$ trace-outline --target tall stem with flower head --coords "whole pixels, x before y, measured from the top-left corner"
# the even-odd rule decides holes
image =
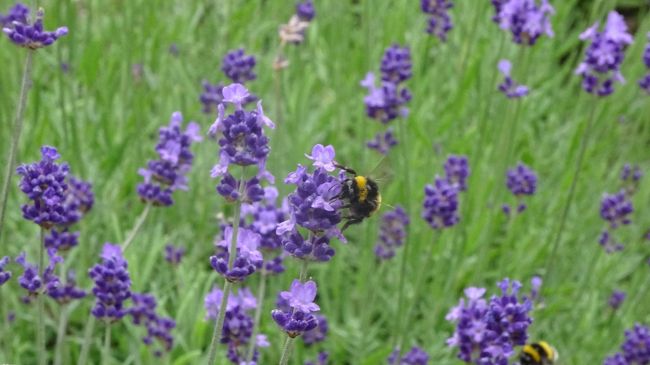
[[[224,279],[223,294],[222,300],[219,309],[211,341],[208,360],[208,365],[214,364],[216,360],[217,347],[223,328],[228,300],[232,286],[232,282],[226,278]],[[233,215],[233,227],[230,245],[229,247],[228,268],[230,271],[233,267],[236,256],[237,248],[237,240],[240,222],[241,206],[241,199],[237,199],[235,203]],[[239,197],[243,196],[246,184],[245,181],[244,168],[242,168],[241,180],[239,182]]]
[[[21,83],[21,87],[16,115],[14,122],[12,138],[8,158],[6,162],[4,178],[0,198],[0,239],[1,241],[4,225],[4,221],[9,189],[15,157],[23,125],[25,111],[28,91],[31,85],[31,73],[33,61],[34,50],[28,50],[25,61]]]

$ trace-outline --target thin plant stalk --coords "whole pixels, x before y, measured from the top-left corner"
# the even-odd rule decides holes
[[[286,365],[290,359],[293,349],[293,345],[296,339],[289,336],[287,336],[283,345],[281,357],[279,364],[282,365]],[[299,275],[299,280],[303,283],[306,281],[307,277],[309,261],[307,260],[302,260],[301,267]]]
[[[88,358],[89,351],[91,343],[91,336],[93,332],[95,323],[95,317],[92,315],[90,315],[88,321],[86,322],[83,341],[82,346],[77,364],[80,365],[86,365]]]
[[[110,324],[106,324],[105,330],[104,341],[102,357],[102,364],[104,365],[108,365],[110,361],[110,353],[111,331],[111,326]]]
[[[582,170],[582,166],[586,150],[593,127],[594,119],[596,119],[595,106],[591,106],[587,122],[587,125],[582,137],[575,168],[568,195],[565,203],[552,246],[550,255],[548,257],[544,269],[544,273],[549,276],[550,265],[554,260],[557,250],[560,241],[566,224],[566,220],[574,197],[578,179]]]
[[[126,251],[141,228],[149,213],[151,207],[151,203],[146,203],[143,211],[138,218],[134,226],[127,237],[122,246],[122,252],[126,252]]]
[[[229,295],[232,288],[232,283],[227,279],[224,280],[223,295],[216,321],[211,341],[208,359],[208,365],[211,365],[215,363],[216,359],[217,346],[222,332],[225,319],[226,309]],[[239,198],[235,203],[233,218],[233,228],[229,250],[228,269],[232,269],[236,257],[238,230],[239,232],[241,205],[241,201]],[[242,168],[242,175],[239,186],[239,197],[243,196],[245,187],[244,174],[244,168]]]
[[[55,351],[55,358],[54,365],[60,365],[63,363],[62,360],[63,355],[64,340],[66,333],[67,324],[68,322],[69,310],[67,306],[61,306],[61,312],[59,321],[59,325],[57,331],[57,337]]]
[[[34,50],[28,50],[25,61],[22,78],[20,94],[18,102],[18,106],[14,123],[10,149],[8,159],[6,160],[5,171],[0,200],[0,238],[1,238],[4,226],[4,221],[8,197],[9,187],[12,175],[14,162],[19,141],[23,125],[28,91],[31,86],[31,76],[33,60]]]
[[[44,299],[45,293],[43,289],[38,295],[37,299],[38,305],[38,325],[37,329],[38,357],[38,361],[39,365],[45,365],[46,363],[45,335],[44,316]],[[45,228],[41,226],[40,233],[39,258],[39,276],[43,282],[44,262]]]
[[[260,280],[258,288],[257,301],[257,307],[255,312],[254,319],[253,330],[247,353],[246,358],[247,363],[252,361],[254,355],[256,344],[256,338],[259,331],[259,326],[261,318],[262,309],[262,305],[265,294],[266,289],[267,275],[266,270],[262,270],[260,277]]]

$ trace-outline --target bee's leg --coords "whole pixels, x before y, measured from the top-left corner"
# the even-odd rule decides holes
[[[363,221],[364,217],[347,217],[345,222],[342,228],[341,227],[341,232],[345,231],[348,227],[352,225],[361,223]]]
[[[346,166],[341,165],[337,163],[335,163],[335,166],[340,169],[345,171],[355,176],[357,175],[357,172],[354,170]]]

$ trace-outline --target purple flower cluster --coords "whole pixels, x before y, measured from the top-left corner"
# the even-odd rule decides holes
[[[649,70],[644,77],[639,80],[638,83],[641,89],[650,95],[650,31],[647,35],[648,39],[648,42],[645,48],[643,55],[643,61],[647,69]]]
[[[92,291],[96,298],[95,305],[91,312],[96,318],[103,320],[109,323],[119,320],[129,312],[124,306],[124,302],[131,297],[131,281],[127,269],[127,263],[123,256],[120,246],[107,243],[103,247],[101,257],[103,262],[92,267],[88,272],[89,276],[95,283]]]
[[[185,248],[181,246],[177,247],[171,244],[169,244],[165,246],[165,260],[169,263],[175,266],[179,265],[182,258],[185,253]]]
[[[452,183],[447,179],[436,177],[434,185],[427,184],[424,189],[425,195],[423,205],[422,218],[434,229],[442,229],[454,226],[459,222],[460,218],[458,214],[458,209],[459,205],[458,198],[459,190],[456,184]]]
[[[385,213],[382,217],[379,235],[379,239],[374,250],[376,256],[380,259],[387,260],[394,257],[396,249],[404,244],[407,232],[406,229],[410,222],[409,218],[406,212],[399,204],[395,209]]]
[[[607,21],[602,32],[598,31],[599,25],[598,21],[580,35],[580,39],[584,41],[590,41],[583,61],[576,70],[576,74],[581,75],[583,79],[583,88],[589,93],[595,94],[599,96],[607,96],[614,92],[614,82],[624,82],[624,79],[620,71],[621,65],[624,59],[626,46],[632,43],[633,39],[627,30],[627,26],[623,17],[618,13],[613,11],[608,14]]]
[[[254,296],[246,289],[240,289],[237,294],[230,293],[227,303],[224,326],[221,336],[220,342],[228,346],[228,359],[234,364],[238,365],[243,363],[248,343],[252,340],[253,326],[253,319],[249,312],[256,308],[258,304]],[[207,314],[205,319],[212,320],[217,318],[223,296],[223,292],[219,289],[215,287],[205,298],[204,303]],[[257,348],[270,346],[264,335],[258,335],[255,343]],[[253,361],[257,360],[257,350],[254,354]]]
[[[280,297],[286,301],[289,307],[284,309],[276,309],[272,311],[272,316],[277,325],[291,337],[294,338],[308,331],[315,329],[318,325],[318,320],[313,313],[320,310],[319,306],[314,303],[317,291],[316,283],[312,281],[308,281],[303,284],[297,279],[291,283],[290,291],[284,291],[280,293]]]
[[[296,14],[301,21],[310,22],[312,21],[316,14],[315,8],[312,0],[306,0],[296,4]]]
[[[632,203],[628,198],[623,190],[614,194],[604,194],[601,203],[600,214],[601,218],[608,222],[611,229],[615,229],[622,225],[627,225],[631,223],[630,214],[634,211]]]
[[[528,87],[519,84],[514,81],[511,76],[511,71],[512,65],[510,61],[505,59],[499,61],[498,65],[498,69],[504,76],[504,80],[498,87],[499,91],[500,91],[509,98],[514,99],[520,98],[528,95],[529,91]]]
[[[523,212],[527,207],[523,200],[523,196],[531,196],[535,194],[537,187],[537,176],[535,172],[523,163],[519,163],[516,167],[508,170],[506,174],[506,185],[511,192],[518,200],[517,213]],[[504,213],[509,215],[511,211],[510,205],[504,203],[503,208]]]
[[[23,205],[22,210],[24,218],[38,224],[44,228],[51,228],[53,225],[66,223],[69,215],[67,211],[66,198],[66,194],[68,187],[66,180],[69,168],[65,163],[61,164],[55,163],[60,157],[55,147],[43,146],[41,149],[42,160],[31,164],[25,164],[18,166],[16,170],[17,174],[21,176],[20,187],[21,191],[26,194],[33,203]]]
[[[328,322],[325,316],[316,313],[315,317],[317,322],[317,327],[308,331],[303,334],[303,341],[305,345],[310,346],[317,343],[322,342],[326,339],[329,329]]]
[[[92,185],[88,182],[69,176],[67,183],[67,189],[65,192],[65,198],[63,203],[64,219],[59,223],[55,225],[45,237],[45,248],[54,248],[61,252],[67,251],[78,244],[79,232],[70,232],[69,227],[80,220],[94,205],[94,195],[92,191]]]
[[[501,296],[494,295],[489,301],[483,298],[486,291],[484,288],[469,288],[464,291],[468,301],[460,299],[458,306],[454,307],[446,317],[447,320],[456,323],[456,329],[452,337],[447,340],[447,345],[459,348],[458,358],[467,363],[482,364],[507,364],[510,357],[515,353],[514,348],[525,344],[528,338],[527,331],[532,321],[529,314],[532,308],[532,303],[528,298],[519,296],[520,282],[505,279],[498,284],[501,290]]]
[[[318,355],[316,360],[314,361],[307,361],[303,364],[305,365],[328,365],[329,358],[329,354],[327,352],[321,351]]]
[[[65,304],[75,300],[84,298],[87,294],[86,290],[81,289],[76,286],[76,276],[74,270],[69,270],[67,274],[65,282],[58,285],[50,288],[47,292],[48,296],[49,296],[55,300],[60,304]]]
[[[173,204],[172,194],[176,189],[187,190],[187,174],[191,168],[194,157],[190,149],[192,143],[200,141],[199,126],[196,122],[189,122],[184,132],[182,128],[183,118],[181,112],[174,112],[171,117],[169,125],[159,129],[159,141],[155,148],[160,159],[148,161],[147,168],[140,168],[139,173],[145,180],[137,186],[137,191],[142,201],[158,206],[169,206]]]
[[[454,155],[450,155],[444,164],[445,176],[448,182],[456,186],[459,190],[463,192],[467,190],[467,180],[470,174],[470,169],[468,160],[466,156]]]
[[[614,310],[616,310],[620,308],[620,307],[623,303],[626,297],[626,293],[623,291],[618,290],[614,290],[611,295],[608,301],[608,305]]]
[[[409,89],[401,84],[411,78],[412,74],[412,65],[410,51],[408,47],[404,47],[394,44],[386,49],[381,62],[381,85],[377,88],[374,74],[370,71],[361,82],[360,85],[368,90],[368,94],[364,99],[367,114],[370,118],[375,119],[385,124],[401,116],[408,116],[408,109],[405,105],[410,101],[412,97]]]
[[[154,350],[154,355],[161,356],[163,352],[170,352],[173,346],[173,337],[170,332],[176,325],[175,321],[171,318],[159,316],[156,312],[157,303],[155,297],[150,294],[133,293],[131,297],[134,305],[128,309],[128,313],[131,317],[134,324],[146,327],[147,331],[147,335],[143,338],[143,342],[147,345],[152,345],[156,340],[161,346],[162,350],[158,349]]]
[[[256,60],[254,56],[250,55],[246,55],[244,49],[240,48],[241,49],[232,50],[227,53],[226,54],[223,59],[221,69],[228,78],[234,83],[244,83],[255,79],[256,75],[253,70],[256,64]]]
[[[7,282],[12,276],[12,272],[4,270],[6,265],[9,263],[10,259],[8,256],[4,256],[0,261],[0,286],[1,286]]]
[[[400,353],[399,349],[395,349],[391,354],[387,360],[388,365],[429,365],[429,355],[422,349],[416,346],[413,346],[410,351],[405,354],[405,355],[400,357]]]
[[[625,331],[625,340],[621,347],[621,351],[618,353],[605,359],[603,365],[645,365],[650,364],[650,327],[639,324],[635,324],[633,328]]]
[[[263,266],[263,257],[259,249],[261,238],[259,234],[245,228],[241,227],[237,235],[236,251],[233,265],[230,269],[228,264],[231,253],[230,248],[233,232],[232,228],[229,226],[225,228],[224,239],[217,243],[217,254],[210,257],[210,263],[214,270],[231,282],[237,282],[242,281]]]
[[[23,252],[14,260],[23,267],[24,271],[22,275],[18,279],[20,286],[27,290],[30,297],[38,295],[44,292],[48,293],[51,291],[57,289],[61,282],[54,272],[57,264],[63,261],[62,257],[58,256],[55,249],[48,249],[47,251],[49,259],[50,260],[48,266],[44,268],[42,276],[39,276],[39,267],[26,261],[26,254]],[[25,301],[29,301],[28,297]]]
[[[437,36],[441,41],[445,42],[447,39],[447,34],[453,27],[452,19],[449,14],[449,10],[454,6],[451,0],[421,0],[421,10],[430,16],[429,19],[427,29],[427,33]]]
[[[388,128],[385,133],[377,133],[374,139],[367,142],[366,145],[367,147],[376,151],[383,155],[387,155],[391,148],[397,145],[398,143],[394,135],[392,128]]]
[[[29,24],[29,8],[21,4],[16,4],[9,12],[6,16],[0,15],[0,25],[3,26],[2,30],[13,43],[19,46],[35,50],[41,48],[51,45],[59,38],[68,33],[68,27],[60,27],[52,32],[43,30],[43,19],[44,13],[43,9],[39,9],[36,14],[36,18],[33,24]]]
[[[620,177],[624,186],[625,191],[628,196],[632,196],[637,190],[639,186],[640,181],[643,176],[643,173],[637,164],[632,166],[627,162],[623,167]]]
[[[511,32],[513,41],[518,44],[531,46],[535,44],[540,37],[545,34],[549,37],[553,37],[553,32],[550,20],[550,16],[556,12],[547,0],[542,0],[538,6],[537,0],[507,0],[503,1],[491,0],[497,13],[493,19],[497,22],[502,29]]]

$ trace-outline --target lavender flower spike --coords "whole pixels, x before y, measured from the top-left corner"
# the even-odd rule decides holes
[[[434,229],[442,229],[456,225],[460,219],[458,215],[458,187],[452,184],[446,179],[436,178],[434,185],[426,185],[424,190],[425,192],[425,198],[423,204],[422,218]]]
[[[542,0],[538,6],[537,0],[511,0],[504,2],[498,3],[493,0],[493,4],[498,10],[496,17],[501,28],[511,32],[514,43],[531,46],[534,45],[540,37],[544,34],[550,38],[554,35],[550,21],[550,16],[555,14],[555,10],[547,0]]]
[[[650,364],[650,327],[639,324],[635,324],[633,328],[625,331],[625,340],[621,347],[621,351],[612,356],[608,357],[603,364],[606,365],[645,365]]]
[[[7,255],[1,259],[0,260],[0,286],[1,286],[9,280],[12,276],[12,272],[4,270],[5,266],[9,263],[10,259]]]
[[[224,234],[224,239],[218,243],[219,253],[210,257],[210,263],[214,270],[231,282],[238,282],[251,275],[257,270],[261,268],[263,263],[263,256],[258,250],[261,239],[260,235],[250,230],[241,227],[237,235],[237,248],[235,253],[236,257],[232,268],[227,267],[230,255],[233,254],[230,250],[230,243],[232,239],[233,230],[231,227],[227,227]]]
[[[600,215],[604,220],[608,221],[611,228],[616,228],[621,225],[626,225],[631,223],[629,216],[633,211],[632,203],[626,196],[624,191],[613,194],[604,194],[601,203]]]
[[[244,49],[240,47],[240,49],[230,51],[224,56],[221,69],[227,77],[236,83],[242,83],[256,79],[256,75],[253,70],[253,69],[256,64],[256,60],[254,56],[250,55],[246,55]]]
[[[512,65],[509,60],[504,59],[499,61],[498,67],[499,71],[503,74],[505,78],[503,82],[499,85],[498,89],[505,95],[509,98],[514,99],[520,98],[529,94],[529,90],[527,86],[517,84],[511,77],[511,69]]]
[[[427,29],[427,33],[437,36],[444,43],[447,39],[447,34],[453,27],[452,19],[449,14],[449,10],[454,6],[451,0],[421,0],[421,8],[423,12],[430,15]]]
[[[650,95],[650,31],[647,35],[648,41],[643,54],[643,61],[645,65],[648,70],[645,76],[638,82],[641,89]]]
[[[68,27],[60,27],[52,32],[43,30],[43,20],[44,12],[42,8],[37,11],[36,18],[33,24],[29,24],[27,18],[29,10],[25,11],[26,7],[18,8],[18,4],[12,11],[13,14],[9,14],[10,22],[4,23],[7,21],[2,18],[4,24],[2,30],[13,43],[19,46],[34,50],[48,46],[52,44],[59,38],[68,33]]]
[[[627,294],[623,291],[618,290],[614,290],[611,295],[608,301],[608,305],[614,310],[618,310],[625,300]]]
[[[90,278],[96,283],[92,291],[96,299],[92,313],[96,318],[101,319],[109,323],[114,322],[119,320],[129,312],[125,307],[124,302],[131,297],[131,281],[127,269],[127,263],[123,256],[120,246],[107,243],[103,246],[101,258],[102,258],[102,263],[96,265],[90,269],[88,273]]]

